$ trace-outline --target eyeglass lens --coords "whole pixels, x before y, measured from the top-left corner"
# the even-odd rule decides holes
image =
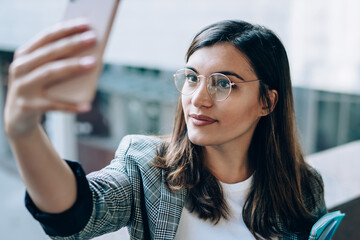
[[[219,101],[225,100],[229,95],[231,91],[231,81],[224,75],[215,73],[210,76],[207,80],[207,88],[210,95],[214,100]],[[184,95],[190,95],[194,93],[200,84],[200,79],[195,72],[189,69],[181,69],[176,72],[174,76],[175,81],[175,85],[178,91]]]

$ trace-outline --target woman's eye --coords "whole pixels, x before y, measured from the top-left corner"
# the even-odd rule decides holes
[[[221,79],[217,81],[217,87],[226,88],[230,88],[231,84],[228,80],[222,79]]]
[[[198,80],[197,76],[192,74],[189,74],[185,75],[185,77],[187,82],[191,82],[196,83]]]

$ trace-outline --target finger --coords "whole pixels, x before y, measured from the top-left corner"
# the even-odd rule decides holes
[[[43,112],[48,111],[59,111],[64,112],[79,113],[83,113],[87,112],[91,109],[91,105],[89,104],[73,104],[61,102],[54,102],[49,100],[48,103],[48,105],[44,105],[43,109],[42,110]]]
[[[94,57],[90,56],[85,56],[87,57],[77,58],[65,59],[52,62],[45,64],[31,72],[31,73],[24,78],[20,79],[23,89],[28,91],[34,89],[40,89],[48,87],[62,80],[70,79],[71,78],[88,72],[94,69],[97,61]]]
[[[46,29],[39,33],[33,38],[28,42],[26,43],[15,52],[15,58],[22,56],[31,52],[51,42],[58,40],[62,38],[76,33],[83,32],[89,29],[89,24],[87,19],[83,18],[74,19],[58,23],[50,28]]]
[[[26,111],[29,111],[43,113],[51,111],[58,111],[76,113],[83,113],[89,111],[91,108],[91,104],[78,104],[66,102],[62,102],[45,98],[37,98],[29,101],[26,101],[26,103],[23,103],[22,109]]]
[[[49,44],[43,47],[36,50],[31,53],[18,58],[11,64],[10,70],[14,78],[21,76],[26,73],[31,71],[47,62],[50,62],[62,58],[68,57],[76,53],[84,50],[94,45],[96,41],[96,34],[92,31],[88,31],[83,33],[64,38],[55,42]]]

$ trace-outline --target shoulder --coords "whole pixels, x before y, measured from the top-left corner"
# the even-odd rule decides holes
[[[311,167],[309,167],[309,174],[310,172],[308,179],[304,179],[303,182],[308,182],[307,187],[303,184],[304,200],[307,207],[310,212],[318,218],[319,218],[327,212],[325,203],[324,194],[324,185],[323,180],[321,175],[315,168]]]
[[[140,159],[143,163],[152,161],[156,155],[158,150],[164,142],[164,138],[154,136],[138,135],[126,135],[121,141],[116,151],[115,156],[116,159],[133,160],[137,163]]]
[[[315,195],[319,195],[324,194],[324,185],[323,180],[321,174],[314,168],[309,166],[310,176],[308,180],[313,191],[314,191]]]
[[[120,154],[142,154],[151,152],[156,151],[157,148],[161,146],[161,144],[165,141],[158,137],[154,136],[138,135],[126,135],[121,141],[116,151],[115,156],[119,155]]]

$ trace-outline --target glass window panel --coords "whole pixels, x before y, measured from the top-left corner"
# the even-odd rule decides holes
[[[352,103],[350,109],[350,118],[349,127],[350,131],[348,131],[348,141],[352,141],[359,140],[360,138],[360,103]]]
[[[317,128],[317,132],[316,151],[320,151],[328,148],[335,147],[337,144],[338,133],[339,115],[339,102],[331,101],[318,101],[318,111]]]

